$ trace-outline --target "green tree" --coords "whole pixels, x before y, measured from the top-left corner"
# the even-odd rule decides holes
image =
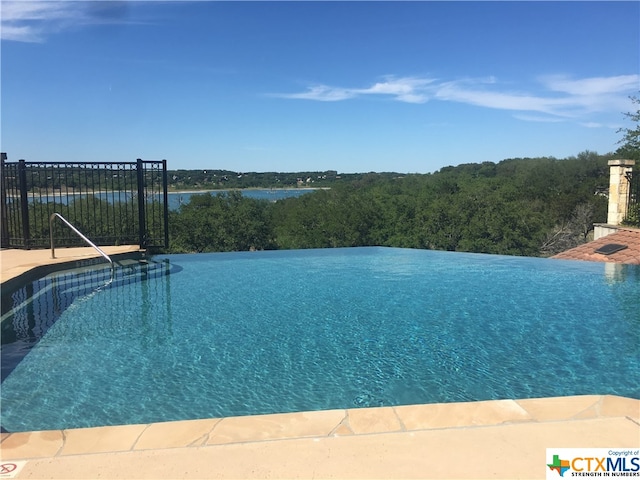
[[[636,96],[631,96],[630,98],[634,105],[638,106],[637,111],[624,113],[625,116],[635,124],[631,127],[623,128],[618,129],[618,133],[623,133],[623,137],[618,143],[623,145],[617,149],[616,154],[619,158],[632,159],[640,162],[640,97]]]
[[[197,196],[173,215],[170,225],[173,251],[223,251],[261,248],[298,249],[380,245],[393,247],[420,248],[515,255],[547,255],[569,241],[572,245],[586,241],[593,222],[606,222],[606,199],[598,194],[608,187],[608,157],[587,151],[561,161],[553,157],[509,159],[498,163],[466,164],[425,175],[381,175],[363,174],[325,190],[279,201],[251,203],[238,192],[225,196]]]
[[[238,191],[214,196],[209,193],[192,196],[189,203],[181,206],[178,212],[173,212],[170,221],[171,250],[175,252],[193,252],[238,251],[259,250],[273,248],[273,236],[266,210],[268,202],[243,197]]]

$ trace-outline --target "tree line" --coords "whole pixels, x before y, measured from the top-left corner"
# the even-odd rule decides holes
[[[574,157],[558,159],[552,157],[507,159],[498,163],[488,162],[447,167],[431,174],[386,175],[363,174],[347,182],[333,184],[330,190],[321,190],[298,197],[271,202],[243,197],[241,193],[193,195],[190,202],[170,214],[170,252],[199,252],[368,246],[385,246],[530,256],[548,256],[586,241],[594,223],[606,222],[609,178],[608,160],[615,156],[586,151]]]
[[[195,189],[204,190],[257,188],[261,189],[282,188],[312,187],[316,188],[325,187],[332,187],[338,184],[349,183],[372,173],[339,173],[335,170],[321,171],[277,172],[238,172],[227,170],[208,169],[204,170],[167,170],[169,190],[176,191]],[[392,178],[400,174],[393,172],[384,172],[374,174],[384,178]]]

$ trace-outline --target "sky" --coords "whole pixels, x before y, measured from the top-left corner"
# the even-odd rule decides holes
[[[289,172],[308,171],[429,173],[445,166],[526,157],[571,157],[587,150],[603,154],[615,151],[622,136],[618,129],[632,127],[624,113],[637,110],[629,97],[640,93],[640,2],[432,1],[391,2],[293,1],[286,2],[158,1],[1,1],[1,105],[0,148],[11,161],[123,161],[167,159],[169,169],[224,169],[239,172]]]

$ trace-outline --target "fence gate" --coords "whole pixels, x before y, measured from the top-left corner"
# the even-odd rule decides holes
[[[97,245],[138,245],[142,248],[168,248],[168,206],[166,161],[106,162],[7,162],[4,152],[0,159],[1,213],[1,247],[6,248],[48,248],[50,244],[49,218],[53,212],[60,213]],[[83,246],[82,240],[60,222],[54,222],[54,237],[56,246]]]

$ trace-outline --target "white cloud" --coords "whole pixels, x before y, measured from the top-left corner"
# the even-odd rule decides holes
[[[513,117],[517,119],[525,121],[537,122],[558,123],[566,120],[559,118],[555,117],[541,116],[522,114],[514,114]]]
[[[275,94],[270,96],[293,99],[301,99],[321,101],[338,101],[352,98],[356,95],[351,91],[347,89],[337,88],[321,85],[317,85],[308,88],[307,92],[292,94]]]
[[[51,34],[67,29],[83,25],[100,24],[130,23],[127,17],[128,2],[119,0],[101,1],[87,1],[83,2],[66,0],[56,1],[22,0],[18,1],[8,0],[1,0],[0,5],[0,39],[27,42],[43,42]]]
[[[44,1],[25,0],[21,1],[1,1],[1,27],[0,32],[2,40],[9,40],[27,42],[43,42],[47,33],[57,30],[60,23],[71,21],[77,18],[80,9],[71,2],[56,2]]]
[[[384,82],[379,82],[368,88],[354,90],[355,94],[366,95],[390,95],[399,101],[409,103],[426,103],[429,99],[428,93],[429,87],[436,79],[420,78],[412,77],[396,78],[392,76],[388,76]]]
[[[19,26],[8,24],[3,24],[0,28],[0,38],[3,40],[9,40],[27,42],[40,42],[42,39],[40,32],[32,27],[28,26]]]
[[[516,91],[504,89],[495,77],[447,81],[443,81],[432,78],[387,76],[383,80],[365,88],[349,88],[320,85],[309,88],[307,92],[290,94],[277,94],[272,96],[284,98],[326,101],[339,101],[373,95],[387,97],[400,102],[420,104],[432,100],[462,103],[487,108],[520,112],[514,116],[522,120],[533,121],[557,122],[569,119],[583,119],[584,126],[595,127],[595,122],[585,121],[584,116],[605,112],[620,112],[628,109],[628,96],[638,91],[640,80],[640,75],[619,75],[619,76],[572,79],[565,76],[549,76],[540,78],[541,88],[536,92]]]
[[[452,101],[490,108],[507,110],[528,111],[552,114],[557,114],[558,107],[567,101],[566,100],[554,98],[545,98],[523,93],[513,92],[499,92],[487,90],[467,85],[467,80],[463,83],[453,81],[441,84],[438,88],[435,97],[441,100]]]
[[[582,122],[579,124],[587,128],[605,128],[613,130],[618,130],[621,126],[618,124],[607,123],[595,122]]]
[[[409,77],[397,79],[394,77],[386,77],[386,81],[375,83],[371,87],[363,88],[351,88],[335,87],[324,85],[315,85],[308,88],[306,92],[290,94],[270,94],[269,96],[280,98],[313,100],[320,101],[335,101],[346,100],[366,95],[380,95],[391,96],[400,101],[410,103],[424,103],[429,99],[422,91],[425,86],[433,80]]]
[[[366,95],[379,95],[390,96],[401,102],[412,103],[423,103],[428,101],[427,86],[435,80],[410,77],[401,78],[387,77],[385,81],[376,83],[370,87],[364,88],[353,88],[333,87],[325,85],[315,85],[308,88],[306,92],[290,94],[272,94],[269,96],[282,98],[311,100],[322,101],[337,101],[346,100]]]
[[[546,85],[548,89],[573,95],[582,96],[598,95],[638,89],[640,85],[639,75],[620,75],[609,77],[596,77],[574,80],[570,79],[565,76],[553,76],[541,77],[542,83]]]
[[[68,2],[63,2],[26,0],[20,1],[3,1],[1,2],[3,20],[10,21],[45,20],[49,20],[62,17],[66,17],[69,15],[68,11],[73,10],[73,6]]]

